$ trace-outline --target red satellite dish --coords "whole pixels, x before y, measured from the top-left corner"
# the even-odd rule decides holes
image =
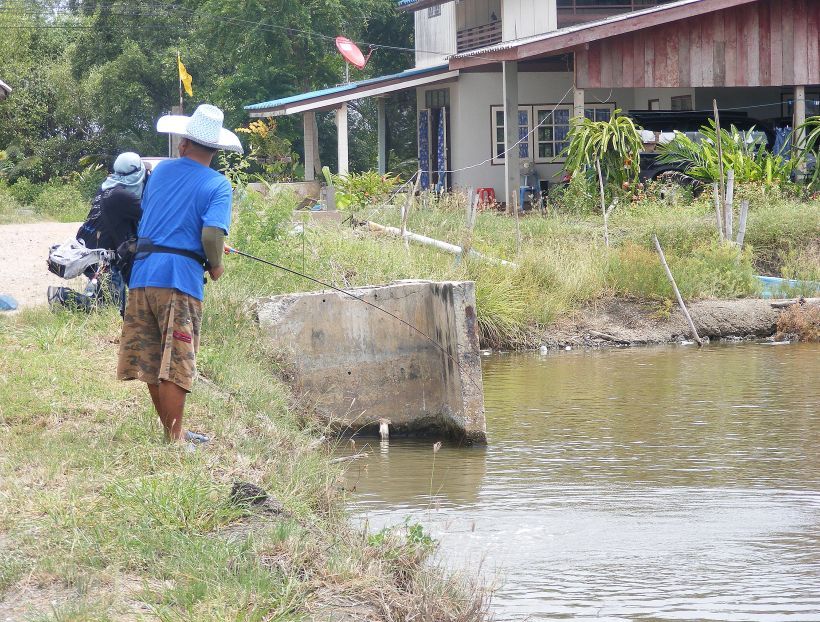
[[[355,67],[361,70],[365,67],[370,57],[370,53],[366,58],[357,45],[346,37],[339,36],[335,40],[337,48],[344,58],[347,61]]]

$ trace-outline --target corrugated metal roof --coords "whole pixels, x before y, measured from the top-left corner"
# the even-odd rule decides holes
[[[552,39],[599,26],[615,23],[644,15],[657,13],[684,6],[698,3],[704,0],[679,0],[679,1],[627,13],[617,15],[600,20],[580,24],[556,30],[546,33],[508,41],[452,55],[450,58],[468,58],[490,53],[508,50],[525,44]]]
[[[245,106],[244,110],[257,110],[275,108],[280,108],[306,101],[341,94],[349,91],[353,91],[364,87],[377,85],[384,82],[399,81],[432,73],[445,71],[450,67],[446,64],[430,67],[408,70],[395,74],[387,75],[319,90],[313,91],[265,102]]]

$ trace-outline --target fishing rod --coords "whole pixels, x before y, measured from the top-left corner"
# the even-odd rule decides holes
[[[279,269],[294,275],[311,281],[337,292],[364,303],[369,306],[388,315],[398,321],[423,337],[431,343],[449,359],[453,362],[460,371],[464,371],[459,363],[441,344],[421,330],[400,317],[383,308],[369,301],[346,290],[279,264],[273,262],[244,252],[229,246],[225,244],[224,251],[226,255],[235,254]],[[465,376],[478,388],[480,388],[470,375],[465,372]]]

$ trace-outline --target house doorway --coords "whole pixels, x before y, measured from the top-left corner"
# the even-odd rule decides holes
[[[450,159],[451,146],[450,115],[450,89],[438,89],[425,92],[425,108],[419,112],[419,160],[422,173],[421,188],[432,188],[439,192],[447,191],[451,186]]]

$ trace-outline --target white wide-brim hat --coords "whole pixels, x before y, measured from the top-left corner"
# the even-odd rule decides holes
[[[243,153],[243,148],[239,139],[234,133],[222,127],[224,117],[223,113],[218,107],[207,104],[201,104],[194,112],[192,116],[176,115],[164,115],[157,121],[157,131],[161,133],[168,133],[182,136],[207,147]]]

